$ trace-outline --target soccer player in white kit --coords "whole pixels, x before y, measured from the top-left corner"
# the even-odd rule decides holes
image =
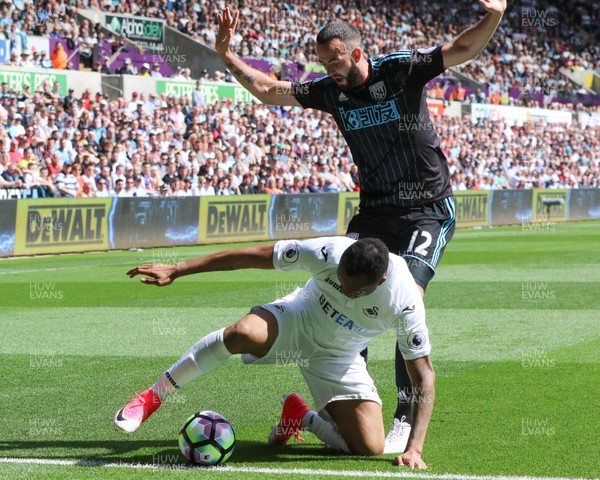
[[[274,302],[257,307],[233,325],[214,332],[201,339],[151,387],[139,395],[115,414],[115,425],[124,432],[132,433],[156,410],[168,395],[201,375],[213,370],[234,354],[241,354],[243,362],[249,364],[276,364],[283,358],[293,358],[303,374],[315,403],[315,410],[310,410],[299,395],[291,394],[286,397],[280,422],[269,436],[269,444],[283,444],[302,430],[310,431],[330,446],[346,453],[362,455],[378,455],[383,453],[385,437],[380,398],[360,353],[372,338],[394,329],[416,392],[414,420],[406,450],[397,460],[399,464],[417,468],[427,468],[421,457],[427,429],[433,407],[435,377],[430,358],[430,345],[421,295],[403,258],[389,253],[384,243],[377,239],[367,238],[356,241],[346,237],[329,237],[303,241],[285,240],[272,245],[249,247],[219,252],[175,265],[154,264],[137,267],[127,272],[129,276],[144,275],[143,283],[161,286],[170,284],[178,277],[195,273],[250,268],[276,269],[284,271],[305,270],[313,275],[304,287]]]

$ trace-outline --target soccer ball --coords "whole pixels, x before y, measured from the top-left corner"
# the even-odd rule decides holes
[[[192,464],[205,466],[221,464],[228,460],[233,452],[235,444],[235,436],[233,428],[226,418],[218,413],[211,411],[203,411],[190,416],[186,421],[181,431],[178,439],[180,448],[183,454]]]

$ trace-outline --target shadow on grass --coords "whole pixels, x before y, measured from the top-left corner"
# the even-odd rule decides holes
[[[96,466],[107,463],[122,464],[136,464],[167,468],[174,465],[183,465],[187,463],[176,444],[169,440],[139,440],[79,441],[75,440],[47,441],[30,441],[0,441],[0,457],[29,458],[56,460],[71,460],[80,461],[79,466]],[[363,458],[372,461],[379,461],[390,464],[390,458],[374,457],[359,457],[340,454],[329,448],[310,445],[288,445],[276,447],[270,447],[263,442],[238,440],[228,465],[244,464],[280,462],[315,462],[337,460],[344,462],[351,458],[355,460]],[[97,452],[102,449],[109,452]],[[15,456],[10,454],[18,451]],[[77,450],[76,455],[72,450]]]

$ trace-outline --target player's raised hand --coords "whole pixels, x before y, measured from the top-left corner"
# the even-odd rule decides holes
[[[478,0],[479,2],[485,10],[491,13],[496,13],[503,14],[507,7],[507,0]]]
[[[407,466],[413,469],[427,469],[426,463],[422,460],[421,455],[417,452],[408,450],[399,456],[397,456],[394,463],[400,466]]]
[[[126,273],[131,278],[132,278],[138,275],[146,275],[140,281],[146,284],[158,286],[165,286],[171,284],[175,279],[176,266],[172,265],[160,264],[147,264],[133,268]]]
[[[226,7],[223,12],[217,15],[218,19],[219,27],[215,42],[215,49],[219,56],[223,56],[228,52],[231,40],[235,32],[239,15],[239,11],[232,13],[230,9]]]

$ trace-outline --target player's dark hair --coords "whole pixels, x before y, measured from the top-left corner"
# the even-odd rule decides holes
[[[345,274],[350,277],[365,276],[373,283],[378,282],[383,276],[387,272],[389,260],[389,251],[386,245],[381,240],[374,238],[367,238],[358,240],[345,250],[340,260],[341,265]]]
[[[361,36],[358,30],[353,26],[345,21],[337,20],[328,24],[323,28],[321,30],[317,36],[316,42],[321,45],[329,43],[332,39],[339,39],[347,46],[351,46],[355,47],[361,44]]]

